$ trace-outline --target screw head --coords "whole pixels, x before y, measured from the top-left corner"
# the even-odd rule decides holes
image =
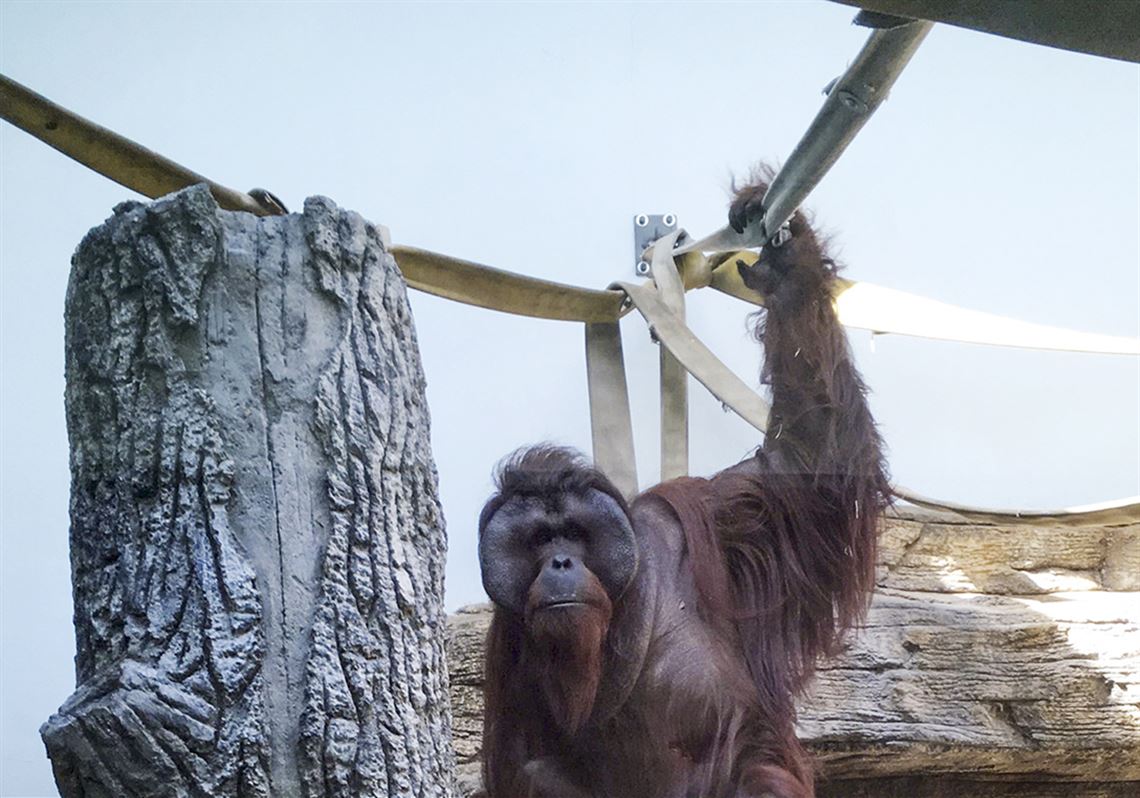
[[[849,90],[842,90],[837,95],[840,101],[848,108],[854,111],[862,113],[868,111],[866,103]]]

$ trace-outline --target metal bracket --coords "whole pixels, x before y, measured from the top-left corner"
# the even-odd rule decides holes
[[[647,247],[658,239],[674,231],[677,227],[677,219],[675,214],[668,213],[663,215],[637,214],[634,218],[635,274],[639,277],[647,277],[651,273],[650,264],[642,258],[642,254]]]

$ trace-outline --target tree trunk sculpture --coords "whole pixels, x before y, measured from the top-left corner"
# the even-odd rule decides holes
[[[303,214],[265,218],[220,210],[204,186],[196,186],[150,204],[127,202],[83,240],[74,258],[66,306],[66,406],[71,448],[71,550],[77,643],[77,690],[41,728],[60,791],[67,798],[150,796],[449,796],[453,769],[441,600],[445,544],[420,360],[404,284],[379,228],[321,198],[307,200]]]

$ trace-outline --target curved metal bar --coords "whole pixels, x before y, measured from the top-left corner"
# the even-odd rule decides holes
[[[1124,355],[1140,355],[1140,339],[1088,333],[1010,319],[993,314],[970,310],[869,283],[842,281],[835,295],[837,313],[843,324],[880,333],[895,333],[938,340],[1042,350]]]
[[[954,342],[1039,350],[1121,355],[1140,355],[1140,339],[1089,333],[1027,322],[963,308],[870,283],[838,279],[835,285],[834,294],[837,316],[844,326],[869,330],[877,334],[894,334]],[[763,306],[763,297],[743,284],[735,265],[738,259],[752,264],[758,256],[753,251],[741,251],[730,255],[713,271],[710,284],[713,288],[743,301]]]
[[[623,296],[620,292],[586,289],[522,275],[412,247],[394,246],[390,249],[410,287],[445,298],[488,309],[536,318],[593,323],[615,321],[622,315]]]
[[[915,505],[953,512],[969,520],[1011,525],[1108,526],[1140,523],[1140,496],[1128,497],[1123,499],[1084,506],[1055,510],[986,509],[929,498],[898,485],[892,487],[895,496]]]
[[[821,109],[771,184],[763,201],[764,217],[750,223],[740,235],[728,226],[704,238],[678,248],[677,255],[696,250],[708,252],[764,246],[773,232],[786,222],[845,150],[874,112],[888,96],[890,89],[931,28],[932,22],[915,21],[896,28],[874,31],[854,61],[831,88]]]
[[[762,433],[766,431],[768,418],[768,405],[719,360],[664,303],[651,286],[626,283],[618,283],[654,330],[658,339],[694,377],[698,379],[717,399]],[[1009,525],[1044,525],[1079,526],[1128,524],[1140,522],[1140,496],[1090,506],[1059,510],[1014,510],[982,508],[942,501],[923,496],[901,486],[893,485],[892,492],[899,498],[921,506],[953,512],[968,520]]]
[[[6,76],[0,75],[0,117],[82,164],[118,183],[147,197],[157,198],[196,184],[205,183],[221,207],[230,210],[249,212],[260,216],[275,215],[273,211],[246,193],[225,187],[110,130],[102,127],[56,104]]]

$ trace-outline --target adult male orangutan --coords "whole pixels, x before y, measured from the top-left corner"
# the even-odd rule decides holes
[[[755,329],[765,354],[761,377],[772,393],[770,424],[762,447],[753,456],[707,479],[683,478],[657,485],[627,504],[616,488],[576,452],[546,445],[519,451],[504,463],[479,523],[483,583],[496,607],[487,645],[484,738],[484,784],[490,798],[811,798],[814,794],[811,764],[794,731],[794,699],[811,677],[817,657],[835,652],[840,634],[863,614],[873,582],[877,521],[890,496],[881,442],[865,400],[865,389],[831,304],[835,265],[800,212],[749,267],[738,263],[744,282],[767,298]],[[735,228],[758,214],[767,176],[738,191],[728,217]]]

